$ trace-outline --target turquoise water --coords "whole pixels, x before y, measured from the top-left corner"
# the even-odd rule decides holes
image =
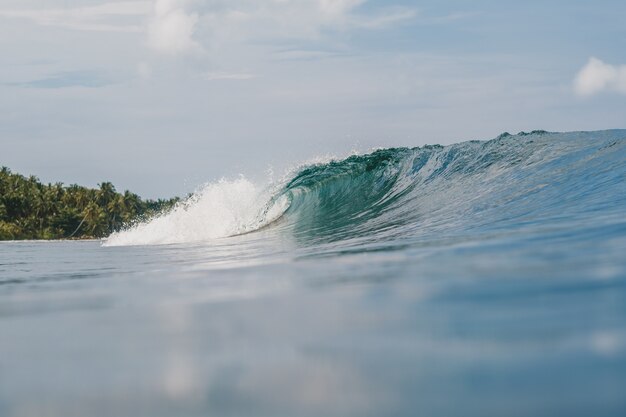
[[[539,132],[442,147],[389,149],[304,166],[262,187],[243,179],[209,184],[173,212],[100,241],[0,242],[0,416],[626,416],[626,130],[557,134]]]

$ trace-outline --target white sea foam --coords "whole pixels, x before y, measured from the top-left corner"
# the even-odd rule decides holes
[[[274,180],[272,168],[268,171],[269,181],[268,185],[260,186],[243,177],[235,180],[223,179],[200,187],[191,197],[175,206],[173,210],[144,222],[136,224],[124,230],[114,233],[104,240],[103,246],[124,246],[170,244],[198,242],[241,234],[256,230],[278,219],[290,205],[286,197],[275,198],[275,194],[280,190],[305,166],[325,164],[342,158],[328,154],[313,158],[288,168],[278,180]]]
[[[261,187],[242,177],[236,180],[222,180],[204,185],[188,199],[174,207],[171,211],[145,222],[137,224],[125,230],[114,233],[104,241],[103,246],[116,246],[170,244],[203,241],[240,234],[255,230],[278,218],[287,208],[287,202],[285,198],[270,203],[274,187]]]

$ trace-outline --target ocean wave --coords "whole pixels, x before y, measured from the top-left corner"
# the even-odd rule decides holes
[[[555,227],[584,219],[619,216],[626,201],[626,129],[596,132],[554,133],[539,131],[514,135],[504,134],[490,141],[473,141],[447,146],[380,149],[370,153],[301,166],[279,181],[261,187],[243,178],[206,184],[190,198],[167,213],[113,234],[103,242],[108,246],[141,245],[198,242],[268,230],[277,235],[295,237],[300,242],[335,242],[349,240],[373,242],[397,242],[407,238],[424,241],[454,237],[461,238],[506,230],[508,234],[523,228]]]

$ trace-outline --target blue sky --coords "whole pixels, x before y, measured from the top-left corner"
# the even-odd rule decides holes
[[[270,165],[278,172],[302,161],[325,155],[344,155],[353,150],[366,151],[372,147],[407,146],[491,138],[502,132],[539,129],[560,131],[626,128],[626,4],[622,1],[445,1],[315,0],[146,0],[130,1],[66,0],[3,0],[0,5],[0,163],[19,172],[38,175],[44,180],[93,185],[109,179],[120,189],[128,188],[149,197],[183,194],[206,181],[243,174],[262,178]]]

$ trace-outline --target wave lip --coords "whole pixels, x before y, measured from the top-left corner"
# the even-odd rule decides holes
[[[350,240],[376,242],[407,239],[423,240],[474,235],[491,231],[541,225],[576,218],[587,218],[593,213],[608,216],[626,201],[626,185],[619,178],[626,176],[626,129],[596,132],[552,133],[537,131],[515,135],[505,134],[486,142],[472,141],[444,147],[437,145],[418,148],[399,148],[381,149],[368,154],[304,166],[283,180],[268,187],[260,187],[243,178],[206,185],[190,199],[162,216],[110,236],[104,244],[110,246],[146,244],[181,243],[208,240],[253,232],[271,225],[274,232],[291,237],[304,244]]]

